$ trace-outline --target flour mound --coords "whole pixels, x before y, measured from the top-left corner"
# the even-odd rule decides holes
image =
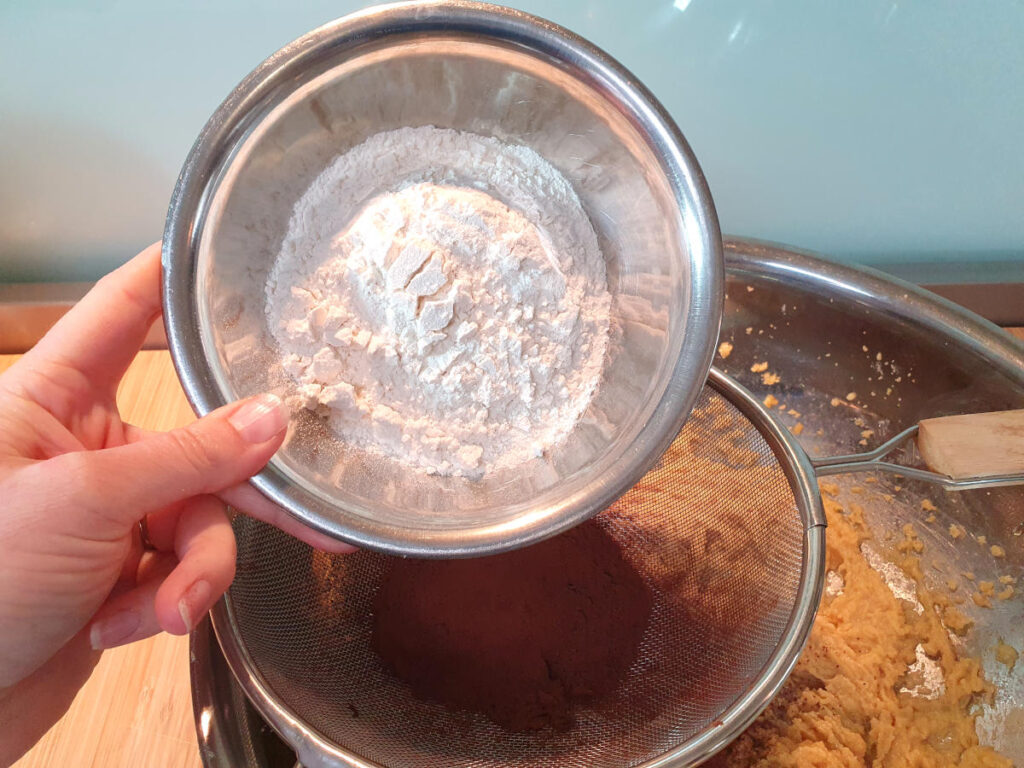
[[[283,354],[283,367],[296,383],[293,403],[322,413],[345,443],[436,473],[474,477],[542,455],[566,437],[589,404],[600,378],[608,338],[610,303],[603,260],[592,225],[567,180],[535,152],[490,138],[427,126],[379,133],[339,157],[316,179],[297,204],[266,288],[268,325]]]

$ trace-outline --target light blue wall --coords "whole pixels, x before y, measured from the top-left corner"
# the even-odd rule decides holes
[[[523,0],[515,5],[561,22],[610,51],[635,72],[673,112],[707,172],[725,232],[773,239],[859,261],[885,265],[942,262],[973,265],[971,278],[1024,279],[1024,3],[1014,0],[573,0]],[[0,280],[90,279],[159,237],[174,178],[197,132],[221,99],[257,62],[302,32],[363,5],[349,0],[117,2],[0,1]]]

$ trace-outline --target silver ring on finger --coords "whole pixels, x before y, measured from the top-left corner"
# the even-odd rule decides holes
[[[145,515],[139,522],[139,527],[140,539],[144,550],[153,550],[155,548],[149,537],[148,524],[148,519]]]

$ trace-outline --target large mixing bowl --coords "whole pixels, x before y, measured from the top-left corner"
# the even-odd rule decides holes
[[[332,159],[376,133],[401,127],[430,125],[482,134],[534,149],[570,180],[595,228],[606,261],[614,329],[599,390],[573,432],[549,456],[490,474],[479,481],[432,476],[350,448],[309,412],[295,413],[285,446],[253,482],[269,497],[316,529],[362,546],[420,556],[465,556],[514,548],[560,532],[601,510],[639,479],[674,438],[702,388],[716,344],[722,300],[722,253],[717,219],[703,176],[682,135],[658,103],[615,61],[571,33],[523,13],[475,3],[428,2],[381,7],[326,25],[280,50],[245,79],[210,119],[186,162],[172,200],[163,243],[165,322],[175,364],[194,409],[201,415],[235,399],[268,390],[283,393],[291,388],[266,324],[264,283],[280,247],[295,202]]]
[[[1024,345],[980,318],[929,293],[869,270],[839,265],[811,255],[755,241],[726,240],[728,279],[722,338],[736,343],[731,355],[720,363],[727,373],[760,396],[785,394],[786,406],[800,412],[808,427],[798,438],[811,455],[828,456],[866,450],[859,444],[865,425],[875,431],[874,445],[929,416],[1024,407]],[[946,594],[948,577],[972,571],[980,582],[1008,574],[1024,584],[1024,487],[946,493],[926,484],[880,475],[874,487],[893,491],[890,503],[870,491],[847,497],[862,504],[875,541],[880,545],[872,565],[884,575],[902,573],[881,545],[898,543],[904,525],[912,524],[925,544],[922,560],[923,584],[937,594]],[[238,643],[229,643],[230,668],[207,622],[192,637],[192,692],[197,731],[204,766],[245,765],[254,768],[292,768],[296,761],[246,700],[261,683],[246,671],[239,686],[231,671],[250,670],[237,655]],[[1016,765],[1024,766],[1024,679],[1020,660],[1012,671],[996,658],[999,639],[1017,649],[1024,647],[1024,601],[1019,590],[1010,600],[994,600],[990,608],[976,605],[961,587],[962,611],[975,626],[959,642],[958,651],[979,660],[996,690],[991,701],[979,701],[977,730],[981,743],[996,748]],[[646,767],[691,765],[722,744],[719,733],[700,741],[691,738],[671,759],[654,758]],[[280,692],[264,688],[254,699],[278,707],[267,714],[272,722],[281,723]],[[751,366],[766,360],[782,380],[769,386]],[[833,406],[832,398],[857,391],[859,407]],[[879,388],[877,352],[884,349],[885,385]],[[954,522],[969,533],[957,541],[948,532]],[[381,738],[388,738],[403,725],[393,721]],[[990,544],[1004,547],[1004,557],[992,557]],[[934,514],[921,507],[925,498],[936,501]],[[287,730],[290,740],[302,731],[293,721]],[[776,413],[792,427],[796,419],[783,411]],[[226,604],[220,604],[214,614],[226,621]],[[850,486],[865,484],[864,476],[848,478]]]

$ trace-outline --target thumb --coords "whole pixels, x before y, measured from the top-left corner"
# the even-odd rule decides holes
[[[262,468],[283,442],[290,412],[277,396],[268,393],[227,405],[183,428],[155,434],[131,444],[96,451],[65,454],[50,461],[66,463],[76,508],[128,528],[145,515],[194,496],[215,493],[250,478]]]

